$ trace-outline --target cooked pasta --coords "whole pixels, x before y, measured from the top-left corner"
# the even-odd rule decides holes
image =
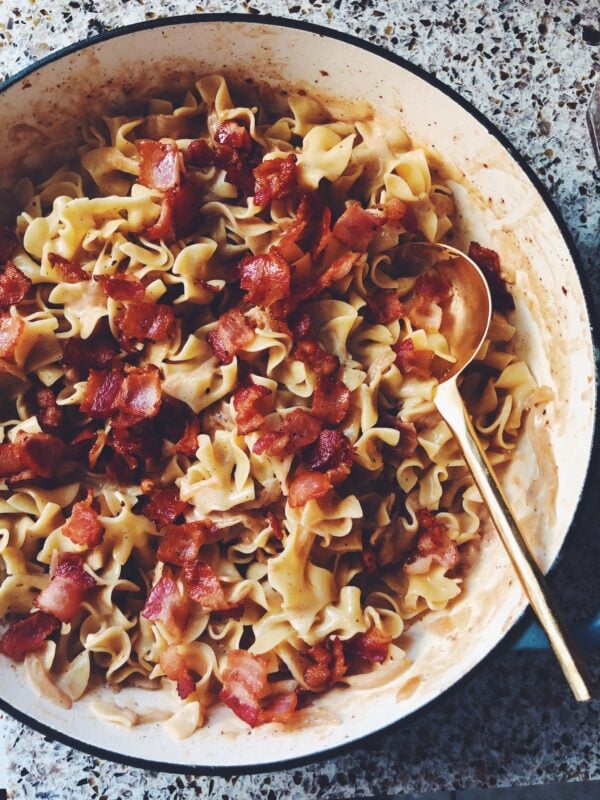
[[[20,210],[13,229],[0,230],[0,384],[2,395],[0,462],[0,615],[10,624],[0,641],[3,654],[22,660],[39,691],[64,706],[79,699],[99,681],[152,688],[173,683],[184,705],[164,726],[176,738],[192,734],[219,699],[250,725],[289,721],[307,696],[338,684],[376,686],[396,674],[404,656],[400,640],[406,625],[426,612],[445,608],[462,591],[464,546],[479,539],[483,509],[455,441],[433,405],[440,366],[454,358],[439,327],[451,289],[438,275],[408,271],[402,245],[415,240],[441,241],[451,237],[454,203],[441,171],[398,127],[333,118],[324,106],[304,93],[291,94],[284,109],[272,92],[242,103],[221,76],[207,76],[178,103],[152,101],[145,116],[103,118],[84,127],[80,148],[70,161],[44,180],[22,179],[12,191]],[[494,253],[474,243],[471,251],[490,277],[496,307],[488,338],[463,382],[463,393],[493,464],[509,460],[536,384],[525,364],[509,348],[514,330],[506,316],[513,306]],[[93,701],[98,716],[129,726],[145,721],[134,710]]]

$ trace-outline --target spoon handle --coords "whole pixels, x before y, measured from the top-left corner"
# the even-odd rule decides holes
[[[577,700],[586,701],[592,698],[591,681],[587,669],[568,633],[560,621],[543,575],[532,556],[523,535],[475,433],[454,379],[450,379],[439,385],[434,402],[440,413],[452,430],[461,448],[468,466],[534,611],[544,629],[565,676]]]

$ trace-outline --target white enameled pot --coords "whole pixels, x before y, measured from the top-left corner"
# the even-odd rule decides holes
[[[458,96],[416,68],[372,46],[326,30],[284,20],[211,15],[157,21],[120,30],[58,53],[8,82],[0,94],[0,130],[4,131],[0,159],[0,186],[67,151],[79,121],[106,113],[137,109],[146,98],[191,85],[196,77],[219,71],[234,80],[266,81],[277,89],[302,88],[357,116],[371,106],[378,112],[394,113],[413,137],[451,167],[461,213],[459,247],[472,237],[499,250],[503,262],[516,270],[518,346],[539,383],[551,385],[556,397],[544,419],[532,415],[504,482],[542,567],[549,568],[562,546],[584,486],[593,435],[595,400],[595,376],[590,322],[574,258],[560,219],[538,185],[496,130]],[[2,707],[52,736],[109,758],[166,770],[210,772],[240,772],[281,767],[319,756],[388,726],[421,709],[466,675],[497,645],[525,609],[526,601],[497,537],[488,530],[478,561],[474,564],[461,599],[447,612],[433,613],[411,629],[405,643],[412,665],[399,671],[386,688],[357,690],[337,689],[317,700],[316,708],[323,710],[313,724],[286,730],[271,724],[251,730],[223,707],[212,713],[206,726],[184,741],[171,741],[158,723],[129,729],[99,721],[90,710],[86,696],[67,712],[37,697],[20,666],[0,659],[0,695]],[[141,708],[176,707],[171,696],[125,690]],[[116,699],[106,688],[98,693],[111,702]]]

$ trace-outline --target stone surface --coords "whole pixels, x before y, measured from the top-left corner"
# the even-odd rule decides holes
[[[547,0],[526,4],[511,0],[492,5],[484,0],[362,0],[320,0],[188,3],[153,0],[70,0],[14,0],[0,4],[0,74],[6,77],[62,46],[118,25],[182,13],[232,11],[275,14],[327,25],[365,38],[413,61],[459,91],[508,135],[554,197],[575,240],[597,301],[600,297],[600,169],[595,164],[584,115],[599,68],[600,22],[596,0]],[[143,800],[189,797],[208,798],[347,798],[480,786],[503,786],[600,779],[599,701],[584,706],[572,700],[551,655],[508,652],[506,647],[450,695],[412,722],[322,764],[278,773],[222,779],[161,775],[106,763],[53,742],[11,720],[5,721],[11,798],[95,798]],[[597,534],[600,499],[589,491],[564,554],[550,582],[569,621],[591,617],[600,608],[600,540]],[[596,678],[600,673],[600,658],[591,659]],[[592,486],[597,485],[598,465]]]

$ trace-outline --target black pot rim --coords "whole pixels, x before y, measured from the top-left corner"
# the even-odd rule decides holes
[[[588,278],[572,236],[548,190],[509,139],[481,112],[455,90],[424,69],[381,47],[343,32],[312,23],[283,17],[251,15],[236,13],[205,13],[159,18],[116,28],[58,50],[26,67],[0,85],[0,97],[5,90],[42,68],[69,55],[105,41],[148,29],[204,22],[237,22],[295,29],[334,39],[372,53],[403,68],[429,83],[457,103],[481,124],[504,148],[519,165],[542,198],[560,231],[576,269],[583,292],[595,351],[600,349],[596,311]],[[98,758],[150,771],[226,778],[246,774],[259,774],[296,768],[331,759],[377,738],[409,725],[416,717],[438,705],[442,700],[459,691],[493,659],[509,649],[533,618],[528,606],[506,634],[477,664],[438,696],[410,714],[376,731],[323,751],[296,758],[239,767],[211,766],[152,761],[113,752],[73,738],[18,710],[0,697],[0,710],[49,738]],[[560,551],[547,572],[554,570],[562,556],[569,533],[575,527],[582,512],[582,500],[590,487],[594,465],[600,450],[600,427],[595,424],[585,479],[570,526]],[[595,363],[595,389],[597,398],[600,376],[600,367]]]

